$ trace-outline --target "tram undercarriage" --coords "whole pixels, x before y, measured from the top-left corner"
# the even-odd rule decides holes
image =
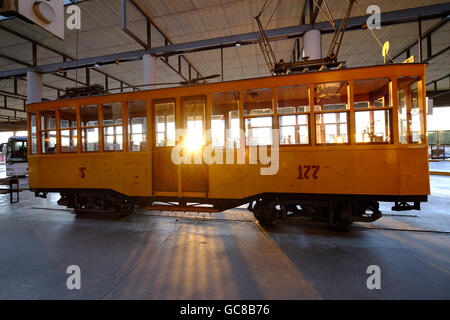
[[[64,190],[57,204],[74,209],[75,213],[118,213],[122,216],[128,216],[132,214],[137,206],[152,210],[163,211],[208,212],[220,212],[247,204],[247,208],[255,217],[261,225],[269,225],[291,221],[310,222],[317,222],[331,226],[347,226],[355,222],[374,222],[383,216],[379,208],[379,201],[395,202],[394,211],[415,210],[420,210],[420,202],[428,201],[426,196],[392,197],[381,196],[331,195],[279,194],[268,193],[242,199],[217,199],[154,197],[129,197],[110,190]],[[60,192],[55,190],[35,191],[36,196],[45,197],[48,192]],[[413,206],[407,203],[413,201]]]

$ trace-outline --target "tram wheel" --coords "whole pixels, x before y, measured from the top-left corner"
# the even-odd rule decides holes
[[[262,199],[264,200],[257,201],[253,209],[253,212],[255,217],[261,225],[269,226],[273,224],[275,219],[275,205],[276,205],[274,201],[266,199]]]
[[[135,207],[134,203],[128,203],[124,202],[120,204],[119,210],[118,210],[122,218],[123,217],[131,216],[135,209]]]

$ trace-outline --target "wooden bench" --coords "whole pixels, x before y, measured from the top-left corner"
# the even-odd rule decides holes
[[[6,185],[10,187],[6,189],[4,188],[0,188],[0,193],[10,193],[10,203],[18,203],[19,201],[19,192],[23,191],[19,188],[19,178],[15,177],[10,177],[6,178],[0,179],[0,185]],[[16,196],[15,200],[14,198],[14,193]]]

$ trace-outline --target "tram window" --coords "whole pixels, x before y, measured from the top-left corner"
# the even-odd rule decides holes
[[[46,131],[41,133],[42,143],[42,153],[45,154],[49,154],[56,153],[56,149],[57,139],[56,131]]]
[[[122,103],[113,103],[111,104],[104,104],[102,109],[103,111],[104,149],[106,151],[123,151],[123,138],[122,115]]]
[[[82,142],[82,151],[85,152],[92,152],[99,151],[99,129],[97,128],[82,128],[81,130],[82,136],[81,134]]]
[[[354,104],[354,108],[357,109],[365,109],[370,107],[370,105],[368,101],[363,101],[365,102],[355,102]]]
[[[55,130],[56,128],[56,111],[54,110],[46,110],[40,112],[41,122],[41,130]]]
[[[255,118],[245,118],[245,130],[247,145],[253,146],[260,145],[272,145],[272,123],[273,117],[257,117]]]
[[[309,144],[309,114],[297,114],[300,113],[306,113],[310,111],[308,92],[308,86],[302,85],[304,86],[279,87],[277,91],[277,95],[278,103],[277,112],[279,116],[280,140],[281,145],[300,144]]]
[[[95,105],[91,106],[81,106],[80,109],[80,113],[81,127],[93,127],[98,126],[98,107]]]
[[[146,151],[148,150],[147,129],[147,107],[145,101],[132,101],[128,103],[128,131],[129,151],[133,152]]]
[[[76,128],[77,126],[76,112],[76,108],[64,108],[60,109],[60,128],[63,129]]]
[[[384,98],[381,98],[373,100],[373,105],[374,103],[373,107],[377,108],[378,107],[384,107],[386,103],[384,102],[386,101],[390,101],[388,100],[390,99],[386,100]]]
[[[302,85],[299,86],[281,87],[277,89],[277,101],[278,99],[277,112],[279,114],[291,113],[302,112],[309,112],[309,107],[308,86]]]
[[[376,108],[389,107],[390,105],[389,85],[390,79],[371,79],[367,80],[358,80],[354,81],[354,109],[372,108]]]
[[[326,83],[318,84],[314,85],[314,101],[315,111],[343,110],[348,109],[347,86],[347,82],[335,82],[331,83]]]
[[[398,94],[399,106],[398,110],[399,114],[399,133],[400,143],[406,144],[407,143],[422,143],[425,141],[424,124],[424,118],[423,103],[419,102],[418,85],[417,77],[406,77],[404,78],[399,78],[398,81],[399,90]]]
[[[355,132],[355,139],[356,143],[391,143],[391,121],[392,111],[388,109],[381,110],[377,108],[385,108],[390,107],[389,85],[390,79],[371,79],[367,80],[358,80],[354,81],[354,86]]]
[[[198,149],[206,143],[206,138],[204,134],[205,120],[205,98],[187,98],[183,100],[185,120],[185,129],[187,129],[186,145],[190,150],[194,151]]]
[[[36,115],[35,113],[31,113],[30,115],[31,125],[31,154],[37,154],[37,130]]]
[[[251,116],[251,118],[245,118],[245,129],[246,143],[251,146],[258,145],[272,145],[272,138],[273,116],[265,116],[273,114],[273,89],[255,89],[253,90],[248,90],[243,92],[243,108],[244,116]]]
[[[96,105],[90,106],[81,106],[80,109],[81,131],[82,147],[82,152],[92,152],[99,151],[99,144],[98,113],[98,109]]]
[[[122,103],[114,103],[110,104],[104,104],[102,109],[103,111],[103,125],[121,125],[122,123]]]
[[[309,144],[309,134],[308,130],[309,120],[309,115],[286,115],[284,116],[279,116],[280,142],[280,144],[284,145],[295,144]]]
[[[273,89],[255,89],[253,90],[248,90],[243,92],[243,99],[244,107],[243,105],[244,112],[244,116],[251,115],[264,115],[273,113]]]
[[[61,130],[61,152],[64,153],[76,153],[77,151],[77,147],[78,143],[77,138],[77,130]]]
[[[348,112],[336,112],[334,113],[323,113],[315,115],[316,129],[316,138],[317,144],[339,144],[348,143]]]
[[[155,126],[156,146],[159,147],[175,146],[175,102],[166,102],[162,103],[154,103],[155,117]]]
[[[222,148],[226,146],[226,148],[240,148],[240,131],[239,108],[239,92],[229,92],[227,93],[221,93],[213,95],[213,99],[211,125],[211,130],[212,146],[216,148]]]
[[[371,111],[355,111],[355,125],[356,143],[391,143],[390,123],[391,115],[391,110],[375,110]]]

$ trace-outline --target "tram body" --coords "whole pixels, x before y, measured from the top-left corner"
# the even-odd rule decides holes
[[[29,186],[39,197],[53,191],[61,194],[60,204],[73,208],[78,212],[114,209],[126,214],[131,212],[136,204],[151,209],[181,211],[221,211],[247,203],[261,224],[292,216],[302,216],[308,219],[348,224],[354,221],[373,221],[382,216],[377,207],[380,201],[395,202],[394,210],[420,209],[420,202],[425,202],[430,191],[426,134],[425,89],[425,64],[401,64],[319,72],[134,92],[52,101],[28,105],[29,145]],[[177,163],[173,158],[180,141],[197,144],[190,152],[190,163]],[[278,165],[264,160],[277,153]],[[205,151],[216,158],[213,162],[205,163]],[[177,129],[185,129],[185,136],[178,136]],[[204,161],[194,162],[197,153],[204,153],[198,158]],[[265,170],[275,168],[271,174],[261,174]]]

